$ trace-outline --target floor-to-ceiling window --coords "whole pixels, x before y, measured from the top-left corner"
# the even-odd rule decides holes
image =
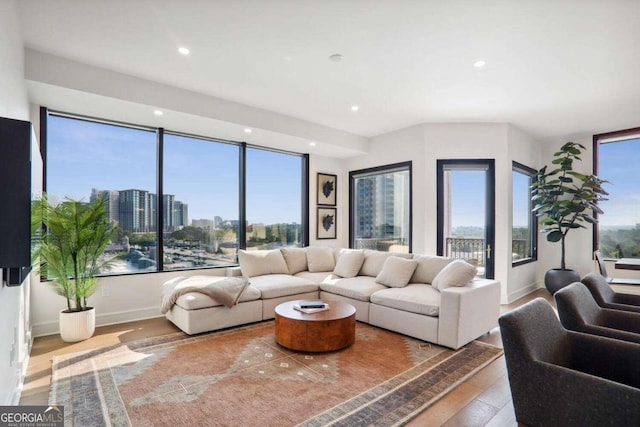
[[[300,198],[303,180],[300,157],[296,157],[285,153],[249,147],[246,150],[246,249],[269,249],[290,246],[303,246],[303,233],[301,221],[303,205]]]
[[[478,275],[487,278],[494,278],[495,256],[495,159],[437,159],[437,254],[464,260],[478,266]]]
[[[598,203],[604,213],[598,216],[598,222],[594,229],[594,249],[599,249],[604,257],[612,259],[627,258],[640,258],[640,167],[640,128],[608,133],[594,136],[594,172],[600,178],[611,182],[604,187],[609,193],[608,200]]]
[[[155,271],[156,265],[155,248],[157,225],[153,211],[156,188],[156,133],[154,129],[121,125],[113,123],[81,119],[76,117],[58,114],[48,114],[46,126],[47,130],[45,159],[46,169],[46,191],[49,201],[55,204],[67,198],[88,202],[100,197],[105,200],[109,219],[118,229],[110,245],[106,248],[104,256],[118,256],[107,273],[117,274],[135,272]]]
[[[239,246],[238,234],[239,202],[239,165],[238,158],[241,145],[214,140],[165,132],[163,140],[163,209],[164,259],[163,266],[165,270],[209,266],[227,266],[236,263],[236,250]]]
[[[352,248],[369,249],[397,252],[411,252],[411,207],[411,172],[412,166],[411,162],[400,163],[350,172],[350,244]]]
[[[236,265],[238,248],[257,249],[296,245],[302,246],[308,243],[308,212],[304,207],[308,199],[308,161],[306,155],[266,149],[237,142],[171,132],[167,130],[119,123],[45,110],[44,140],[46,172],[45,190],[52,202],[69,197],[87,202],[102,197],[107,203],[109,219],[118,229],[104,255],[117,258],[106,275]]]
[[[537,220],[535,215],[532,211],[531,188],[536,171],[533,169],[519,163],[513,161],[512,170],[512,262],[514,266],[537,260]]]

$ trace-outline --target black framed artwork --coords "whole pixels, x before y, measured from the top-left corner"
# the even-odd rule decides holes
[[[317,207],[317,239],[336,239],[336,215],[337,209],[333,208]]]
[[[321,173],[317,173],[317,204],[327,206],[336,206],[337,180],[337,175]]]

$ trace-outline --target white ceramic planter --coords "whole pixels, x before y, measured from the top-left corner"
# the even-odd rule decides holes
[[[59,318],[60,335],[63,341],[68,342],[76,342],[88,339],[94,334],[95,328],[95,308],[89,308],[91,309],[79,312],[65,313],[64,310],[60,311]]]

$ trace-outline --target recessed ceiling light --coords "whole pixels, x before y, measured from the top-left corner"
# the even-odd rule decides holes
[[[179,47],[178,50],[179,53],[185,56],[190,54],[190,50],[188,48],[184,47]]]
[[[351,111],[355,112],[359,111],[359,108],[361,108],[357,105],[352,105],[351,107]]]
[[[163,111],[159,110],[154,110],[154,115],[158,116],[162,116],[164,114]]]
[[[481,68],[485,66],[486,65],[486,61],[482,60],[477,60],[479,61],[474,62],[473,66],[477,68]]]
[[[316,142],[309,142],[309,146],[313,146],[312,147],[316,146]]]
[[[333,54],[329,56],[329,59],[334,62],[339,62],[343,59],[343,55],[339,54]]]
[[[252,133],[252,129],[250,128],[244,128],[244,132],[248,134]]]

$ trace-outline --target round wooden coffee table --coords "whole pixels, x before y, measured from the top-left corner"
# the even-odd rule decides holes
[[[352,344],[355,340],[355,308],[347,303],[335,301],[329,301],[330,310],[307,314],[294,309],[293,305],[301,301],[290,301],[278,305],[275,309],[275,330],[276,342],[284,347],[294,350],[310,352],[322,352],[342,349]]]

